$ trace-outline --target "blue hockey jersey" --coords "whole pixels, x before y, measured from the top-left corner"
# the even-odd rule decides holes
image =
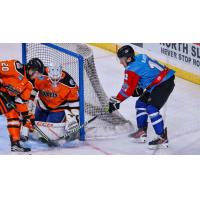
[[[160,73],[165,67],[157,61],[151,58],[144,54],[139,54],[135,56],[135,61],[131,63],[130,64],[130,65],[126,67],[126,71],[131,71],[138,75],[140,78],[138,85],[140,87],[144,89],[148,87]],[[172,77],[175,73],[175,71],[170,69],[166,76],[164,78],[160,83],[165,81]],[[150,89],[152,90],[155,86],[154,87]]]
[[[132,96],[133,93],[136,88],[137,87],[141,87],[139,88],[145,89],[152,84],[157,77],[161,74],[166,67],[155,60],[151,58],[144,54],[137,54],[139,55],[135,56],[135,61],[130,63],[125,69],[125,76],[123,85],[120,91],[117,96],[118,100],[123,101],[130,96]],[[172,77],[175,73],[175,71],[170,69],[169,69],[167,73],[161,81],[153,86],[148,90],[150,92],[158,85]]]

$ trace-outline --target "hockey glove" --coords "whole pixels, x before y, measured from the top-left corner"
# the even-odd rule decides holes
[[[109,100],[109,113],[113,113],[112,112],[119,109],[120,108],[120,104],[121,102],[120,101],[115,98],[117,97],[111,97]]]
[[[27,114],[29,115],[24,115],[23,118],[23,126],[26,127],[32,132],[34,131],[35,119],[34,115],[32,114]]]

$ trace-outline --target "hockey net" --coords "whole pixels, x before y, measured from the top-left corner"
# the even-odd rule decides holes
[[[84,68],[83,72],[84,84],[84,116],[86,121],[93,116],[99,115],[99,117],[85,128],[86,138],[87,139],[106,138],[116,136],[120,134],[126,133],[133,129],[132,124],[127,120],[117,111],[111,114],[109,113],[103,112],[108,104],[108,98],[105,92],[100,83],[97,73],[95,65],[94,58],[92,50],[89,46],[85,44],[73,43],[57,43],[53,45],[63,48],[80,55],[84,58],[83,64]],[[70,74],[74,79],[79,86],[79,63],[77,58],[45,45],[46,44],[34,43],[26,43],[26,59],[28,60],[32,58],[37,57],[43,61],[45,66],[47,66],[51,63],[55,63],[62,64],[64,70]]]

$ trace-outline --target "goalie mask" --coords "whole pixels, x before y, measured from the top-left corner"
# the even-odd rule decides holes
[[[52,83],[54,87],[55,86],[57,85],[57,84],[60,80],[62,76],[62,65],[59,65],[51,63],[48,68],[48,76]]]

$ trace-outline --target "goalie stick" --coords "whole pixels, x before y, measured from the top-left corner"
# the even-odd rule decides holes
[[[60,137],[57,139],[53,141],[58,141],[62,139],[64,139],[68,141],[70,141],[75,138],[76,135],[80,130],[81,129],[83,128],[96,119],[99,115],[97,115],[93,117],[84,123],[85,124],[80,125],[76,128],[75,128],[71,131],[66,133],[61,137]],[[70,136],[73,135],[73,138]]]
[[[59,139],[53,140],[49,139],[49,137],[35,124],[33,127],[35,131],[37,131],[40,136],[46,141],[49,146],[59,146],[54,142],[64,139],[68,141],[70,141],[77,137],[76,135],[80,130],[81,129],[83,128],[93,121],[99,116],[103,114],[104,113],[99,113],[101,114],[96,115],[84,123],[85,124],[80,125],[76,128],[75,128],[71,131],[66,133],[61,137],[57,138]],[[10,106],[18,113],[21,113],[16,109],[15,105],[11,104]],[[108,108],[107,107],[104,111],[104,112],[108,112]],[[3,95],[2,95],[5,100],[7,100],[5,96]]]
[[[36,130],[42,138],[46,141],[48,145],[52,147],[53,145],[54,147],[58,146],[53,140],[49,139],[47,135],[36,125],[32,126],[34,127],[34,130]]]
[[[93,117],[87,121],[83,124],[78,126],[79,127],[75,128],[71,131],[66,133],[62,136],[55,140],[52,141],[58,141],[64,139],[67,141],[70,141],[74,139],[75,138],[77,138],[77,134],[80,130],[81,129],[85,127],[90,123],[96,119],[98,117],[104,114],[105,112],[108,113],[108,109],[110,108],[107,107],[103,109],[102,109],[101,113],[98,114]],[[69,136],[72,135],[73,135],[73,138]]]
[[[71,141],[77,138],[77,134],[79,133],[80,129],[84,128],[85,127],[90,123],[94,121],[95,119],[103,114],[103,112],[101,113],[97,115],[96,115],[84,123],[85,124],[80,125],[76,128],[75,128],[71,131],[66,133],[62,136],[57,139],[53,140],[51,140],[46,136],[45,140],[54,143],[60,140],[65,139],[67,141]],[[45,134],[41,131],[37,125],[34,126],[37,126],[37,130],[41,132],[41,135],[45,137]],[[108,108],[106,107],[104,110],[104,112],[108,112]]]

